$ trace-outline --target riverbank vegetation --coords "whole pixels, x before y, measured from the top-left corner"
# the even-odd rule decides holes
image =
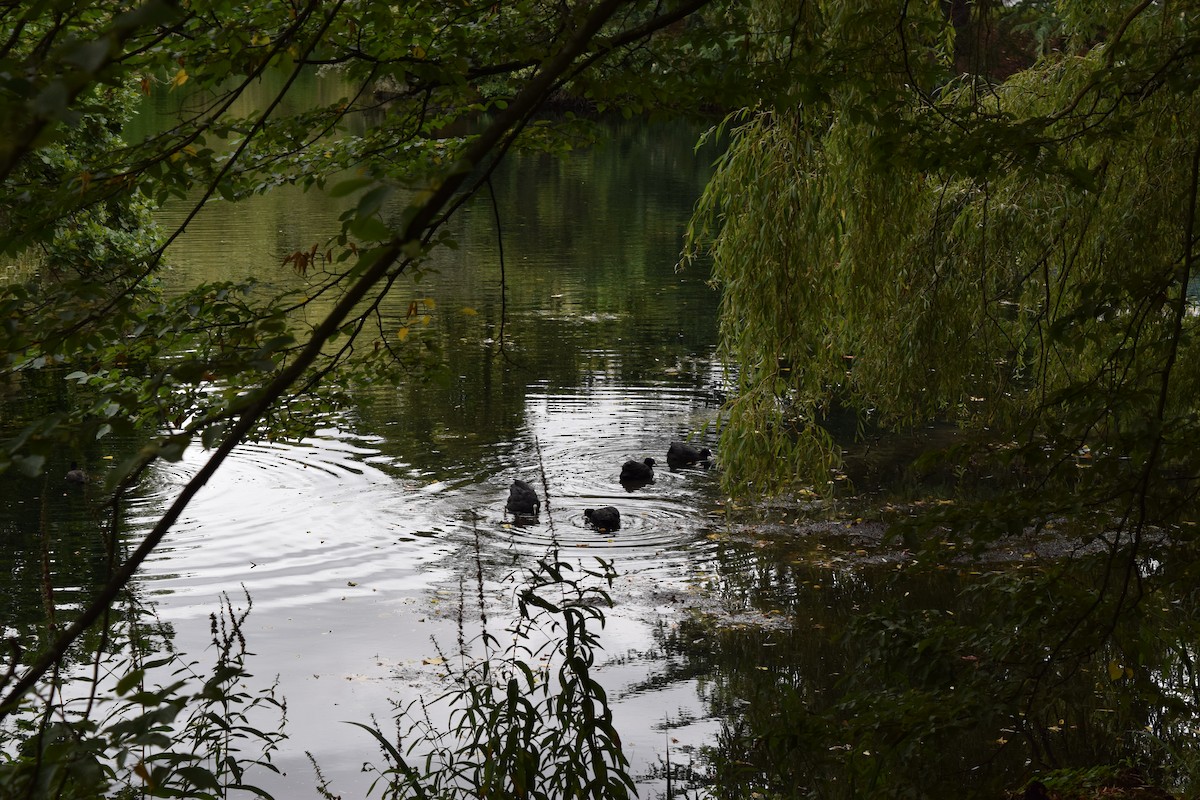
[[[801,486],[843,496],[848,459],[914,430],[937,442],[904,468],[903,494],[857,511],[889,524],[899,548],[927,563],[958,569],[965,549],[985,558],[998,548],[1050,538],[1062,555],[1029,572],[976,567],[983,575],[955,591],[965,604],[951,615],[942,602],[872,601],[842,640],[860,659],[835,694],[794,683],[796,709],[816,727],[843,731],[854,752],[841,761],[872,794],[900,783],[938,794],[973,779],[970,765],[1017,756],[1032,766],[1135,765],[1163,783],[1194,793],[1195,674],[1191,643],[1197,487],[1196,232],[1200,142],[1196,137],[1196,8],[1139,4],[1026,4],[994,13],[984,38],[951,40],[940,8],[905,6],[902,25],[888,8],[808,5],[795,17],[796,75],[782,101],[745,109],[728,119],[731,144],[696,216],[695,240],[711,244],[723,305],[722,340],[737,368],[737,391],[728,406],[720,453],[734,490],[764,497]],[[994,744],[954,765],[957,734],[991,727]],[[784,732],[768,723],[750,742],[778,742]],[[1057,732],[1089,730],[1072,754]],[[920,750],[923,767],[904,779],[906,754]],[[802,727],[785,751],[828,752],[803,745]],[[835,696],[832,718],[813,711]],[[929,772],[931,750],[949,759]],[[983,42],[968,60],[962,47]]]
[[[420,335],[435,299],[389,315],[382,300],[401,277],[419,277],[433,251],[454,246],[445,225],[514,147],[556,151],[588,143],[594,120],[550,108],[631,115],[732,112],[711,134],[729,143],[692,224],[688,256],[710,255],[723,304],[721,338],[733,378],[718,455],[729,491],[740,498],[815,496],[843,503],[853,458],[865,447],[931,427],[946,434],[905,472],[904,496],[873,497],[855,511],[884,526],[870,553],[895,566],[916,561],[960,574],[941,594],[918,591],[906,567],[871,597],[846,599],[862,612],[849,631],[794,630],[788,643],[819,637],[819,660],[806,666],[799,646],[767,671],[728,672],[712,703],[732,716],[714,760],[719,796],[916,796],[1038,783],[1061,793],[1106,769],[1194,792],[1197,689],[1193,581],[1198,470],[1194,277],[1200,157],[1195,4],[772,2],[449,3],[409,8],[353,1],[257,2],[32,3],[0,12],[0,207],[9,272],[0,292],[0,350],[9,406],[0,469],[37,477],[109,436],[137,440],[107,473],[106,577],[90,601],[50,618],[37,639],[15,645],[3,680],[0,719],[24,710],[40,720],[5,757],[5,783],[26,796],[83,796],[106,781],[104,770],[63,743],[104,747],[88,716],[51,715],[64,667],[125,594],[133,575],[232,450],[247,440],[300,438],[344,403],[356,382],[415,380],[440,360],[436,342]],[[346,201],[340,234],[293,252],[255,276],[166,296],[159,285],[171,244],[205,203],[235,203],[286,184]],[[584,694],[594,759],[576,761],[547,795],[620,795],[628,781],[575,609],[568,607],[565,687]],[[123,503],[151,463],[200,446],[211,455],[140,543],[120,551]],[[218,635],[217,689],[177,702],[173,689],[152,702],[173,712],[137,731],[136,746],[159,747],[180,709],[228,697],[243,665],[235,636]],[[518,658],[505,675],[506,696],[463,690],[470,709],[511,715],[513,736],[562,708],[524,706],[513,686],[535,682]],[[182,790],[145,769],[143,793],[217,792],[240,782],[240,773],[189,772]],[[1034,550],[1048,537],[1059,549],[1031,570],[972,560],[1018,540]],[[313,73],[337,76],[338,91],[319,107],[291,108],[288,88]],[[764,643],[699,617],[678,644],[717,637],[727,652]],[[170,123],[135,133],[131,121],[141,101],[170,97]],[[190,204],[177,230],[155,230],[149,213],[168,200]],[[269,268],[305,275],[304,292],[272,292]],[[840,573],[796,580],[797,621],[805,585],[855,587]],[[62,403],[52,408],[16,400],[49,383]],[[391,776],[413,769],[386,736]],[[123,698],[141,679],[136,666],[112,688]],[[428,793],[448,792],[460,775],[446,773]],[[490,753],[497,744],[479,738],[461,753]]]

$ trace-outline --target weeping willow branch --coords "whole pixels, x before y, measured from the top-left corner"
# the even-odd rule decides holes
[[[1046,491],[1041,516],[1066,507],[1106,509],[1123,526],[1121,504],[1142,486],[1156,504],[1173,496],[1160,477],[1167,467],[1196,475],[1195,455],[1184,446],[1197,388],[1188,333],[1195,323],[1183,310],[1192,251],[1175,261],[1179,198],[1190,195],[1191,131],[1200,115],[1190,84],[1167,80],[1196,42],[1194,33],[1165,23],[1149,3],[1121,12],[1107,44],[1083,56],[1056,55],[994,87],[984,114],[972,79],[947,80],[933,96],[907,84],[871,91],[852,75],[826,85],[824,98],[796,108],[731,117],[732,140],[688,230],[691,252],[712,249],[714,281],[722,290],[721,344],[735,368],[739,391],[726,407],[722,451],[728,489],[755,495],[801,486],[823,491],[840,448],[823,447],[823,416],[832,407],[866,415],[886,430],[901,431],[932,422],[957,424],[978,445],[970,463]],[[939,54],[879,19],[877,59],[898,71]],[[827,19],[811,47],[835,68],[869,36],[867,23],[848,31]],[[1170,506],[1148,504],[1138,519],[1169,521]],[[1094,93],[1102,114],[1082,108],[1080,98]],[[1085,449],[1092,471],[1080,472],[1078,462]],[[1037,499],[1024,494],[1019,502],[1032,509]],[[1118,44],[1125,60],[1112,60]]]

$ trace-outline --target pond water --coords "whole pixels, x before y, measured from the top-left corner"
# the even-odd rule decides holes
[[[278,797],[316,796],[304,750],[315,755],[336,791],[359,797],[366,787],[360,764],[375,755],[373,742],[346,720],[388,719],[389,701],[441,690],[433,638],[451,646],[461,587],[474,594],[476,547],[499,608],[512,593],[499,579],[542,555],[555,539],[567,561],[612,560],[619,576],[603,640],[607,651],[598,677],[613,695],[619,729],[647,796],[661,790],[660,764],[710,740],[716,731],[691,678],[656,680],[665,668],[661,636],[685,614],[688,597],[711,569],[720,507],[715,471],[668,469],[665,457],[669,441],[691,438],[711,445],[722,373],[715,357],[717,297],[702,270],[675,271],[683,229],[714,155],[693,150],[696,128],[615,124],[606,142],[561,161],[538,156],[516,156],[494,179],[501,233],[485,196],[470,206],[453,231],[460,247],[439,255],[420,282],[395,287],[383,316],[400,321],[415,300],[431,317],[419,332],[442,352],[445,367],[400,385],[367,387],[340,423],[296,445],[244,445],[202,491],[140,578],[182,651],[198,656],[208,642],[208,618],[225,592],[239,605],[243,586],[254,602],[247,629],[254,672],[266,681],[276,675],[288,705],[290,740],[277,760],[287,777],[263,781]],[[282,259],[336,231],[338,204],[286,189],[247,205],[210,205],[170,250],[171,287],[253,275],[273,289],[301,282]],[[206,455],[197,449],[178,463],[157,465],[131,515],[131,530],[148,528]],[[548,490],[548,505],[534,524],[517,524],[503,509],[509,483],[518,476]],[[661,463],[654,483],[629,492],[616,480],[623,461],[651,456]],[[619,533],[600,533],[585,525],[584,508],[617,505],[623,517]],[[498,242],[503,244],[506,289],[502,300]]]

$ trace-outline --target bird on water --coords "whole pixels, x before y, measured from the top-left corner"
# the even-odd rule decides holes
[[[711,456],[711,452],[708,448],[698,449],[683,442],[671,442],[667,455],[668,463],[674,465],[687,465],[705,461]]]
[[[624,463],[621,470],[620,479],[621,482],[648,482],[653,480],[653,467],[656,463],[653,458],[647,458],[640,462],[631,460]]]
[[[619,510],[612,506],[608,506],[597,509],[586,509],[584,515],[593,526],[599,530],[612,531],[618,530],[621,527]]]
[[[72,461],[69,470],[64,477],[65,482],[72,484],[84,484],[88,482],[88,477],[85,471],[79,467],[77,461]]]
[[[536,515],[540,509],[541,501],[533,487],[527,482],[518,479],[513,481],[510,487],[509,496],[505,507],[514,514],[531,515]]]

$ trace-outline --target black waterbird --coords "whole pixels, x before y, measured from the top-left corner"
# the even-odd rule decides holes
[[[708,448],[698,449],[683,442],[671,442],[667,454],[668,463],[672,465],[688,465],[706,461],[711,456],[711,452]]]
[[[77,462],[72,461],[69,470],[64,477],[65,482],[72,484],[86,484],[89,480],[87,473],[78,466]]]
[[[614,531],[620,529],[620,514],[618,509],[612,506],[608,506],[597,509],[586,509],[583,514],[596,529],[607,531]]]
[[[648,482],[653,480],[653,467],[656,463],[653,458],[647,458],[640,462],[631,460],[624,463],[620,476],[620,481],[624,483],[629,482]]]
[[[515,479],[510,487],[509,496],[505,507],[514,514],[531,515],[536,515],[540,509],[541,502],[536,492],[531,485],[524,481]]]

